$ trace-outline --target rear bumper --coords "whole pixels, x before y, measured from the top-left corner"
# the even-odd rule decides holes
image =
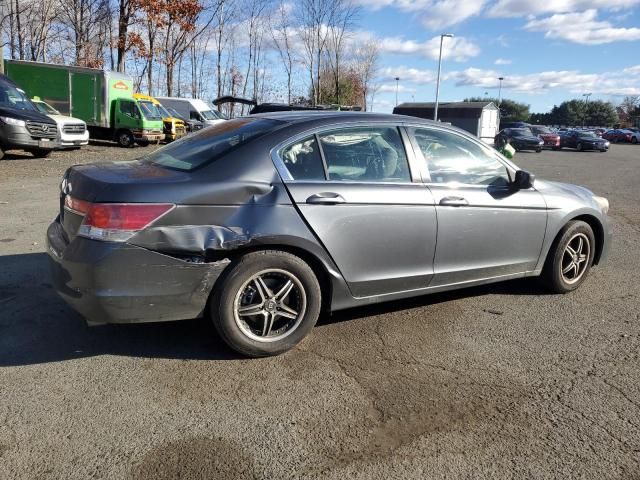
[[[77,237],[68,243],[60,222],[56,220],[47,229],[47,249],[54,288],[68,304],[86,318],[89,324],[154,322],[195,318],[202,315],[214,283],[228,264],[228,260],[211,263],[192,263],[125,243],[104,242]]]

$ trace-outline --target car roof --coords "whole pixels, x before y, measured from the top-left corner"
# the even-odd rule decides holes
[[[451,125],[411,116],[394,114],[370,112],[343,111],[329,110],[302,110],[300,111],[283,111],[254,114],[250,117],[266,118],[280,121],[288,123],[312,123],[318,125],[336,123],[336,121],[353,122],[367,121],[401,123],[406,122],[433,125],[449,126]]]

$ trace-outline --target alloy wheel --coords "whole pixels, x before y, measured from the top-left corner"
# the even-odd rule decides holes
[[[290,272],[280,269],[267,269],[259,272],[248,279],[240,288],[235,297],[233,311],[236,324],[243,334],[256,341],[263,342],[273,342],[283,339],[295,331],[302,321],[306,312],[307,302],[306,294],[303,286],[299,279]]]
[[[568,241],[563,254],[561,264],[563,280],[568,284],[573,284],[579,281],[582,277],[587,269],[589,262],[591,248],[589,238],[583,233],[577,233]]]

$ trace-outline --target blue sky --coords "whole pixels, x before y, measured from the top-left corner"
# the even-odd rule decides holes
[[[380,74],[381,87],[374,100],[374,111],[390,111],[395,103],[395,76],[400,77],[399,101],[433,101],[435,97],[435,80],[440,33],[453,33],[456,37],[445,40],[445,54],[440,101],[456,101],[468,96],[498,96],[498,76],[504,76],[502,96],[531,104],[532,112],[543,112],[566,99],[581,98],[583,93],[592,93],[591,99],[601,99],[619,103],[625,95],[640,95],[640,0],[431,0],[359,0],[362,5],[357,36],[375,39],[381,50]]]

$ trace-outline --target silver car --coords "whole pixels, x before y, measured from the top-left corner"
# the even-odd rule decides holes
[[[452,127],[415,118],[393,115],[323,111],[270,113],[231,120],[186,137],[133,162],[109,162],[71,167],[61,182],[60,213],[48,230],[47,239],[56,290],[92,324],[162,321],[204,316],[211,319],[224,340],[234,349],[249,356],[274,355],[292,348],[310,332],[322,311],[329,312],[357,306],[517,278],[539,276],[552,292],[572,292],[584,281],[592,265],[604,262],[610,242],[607,200],[582,187],[538,180],[471,135]]]

